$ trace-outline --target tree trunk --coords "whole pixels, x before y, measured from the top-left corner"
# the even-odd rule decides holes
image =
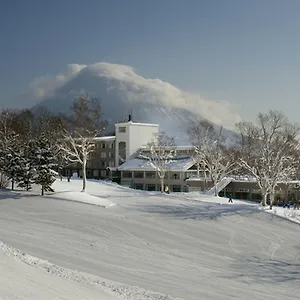
[[[271,210],[274,202],[275,191],[273,189],[272,192],[270,194],[270,208]]]
[[[41,188],[41,195],[44,196],[44,185],[42,185]]]
[[[287,203],[288,197],[289,185],[287,184],[286,183],[285,190],[284,199]]]
[[[14,190],[14,179],[12,179],[11,182],[11,190]]]
[[[261,206],[266,206],[267,200],[267,195],[269,194],[265,193],[262,193],[263,198],[261,204],[263,205]]]
[[[217,181],[213,178],[215,177],[211,176],[212,183],[214,188],[214,195],[217,196],[218,196],[216,183]]]
[[[161,188],[161,193],[165,192],[164,191],[164,178],[162,177],[160,178]]]
[[[199,179],[200,175],[200,165],[201,164],[197,163],[197,176]]]
[[[82,192],[85,192],[86,190],[86,166],[87,160],[86,162],[86,157],[83,157],[82,171],[82,175],[83,183]]]

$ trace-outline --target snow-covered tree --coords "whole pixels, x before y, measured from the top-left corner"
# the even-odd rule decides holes
[[[20,177],[22,173],[24,165],[23,151],[22,146],[19,140],[19,136],[17,134],[13,133],[11,134],[10,134],[6,141],[4,150],[2,153],[4,159],[2,167],[4,173],[11,182],[11,189],[14,190],[15,184],[19,182],[20,181]]]
[[[298,125],[290,123],[287,119],[281,112],[272,110],[265,114],[260,113],[257,119],[257,123],[246,122],[238,123],[237,127],[239,134],[239,138],[238,143],[240,156],[238,160],[239,165],[251,175],[255,178],[262,194],[262,205],[266,206],[268,195],[270,196],[270,207],[272,207],[275,193],[275,189],[279,182],[283,182],[293,178],[296,171],[299,152],[298,150],[299,144],[296,138],[300,131]]]
[[[87,163],[95,149],[95,138],[101,136],[106,125],[106,121],[101,121],[101,107],[99,101],[93,98],[89,98],[87,95],[83,95],[73,102],[72,111],[72,115],[70,119],[69,129],[65,130],[62,136],[61,142],[59,146],[60,155],[64,155],[70,164],[79,164],[82,169],[82,177],[83,181],[82,192],[86,191],[86,167]]]
[[[55,158],[49,141],[43,133],[37,140],[35,144],[35,160],[33,165],[35,169],[34,182],[39,185],[41,185],[41,195],[44,195],[44,192],[53,191],[51,186],[55,180],[56,171],[54,171],[55,163],[54,164]]]
[[[19,176],[18,186],[28,191],[32,188],[32,184],[35,182],[34,179],[35,174],[36,170],[35,171],[36,155],[36,146],[34,141],[31,141],[26,144],[23,145],[22,154],[22,169]]]
[[[176,149],[177,149],[174,137],[170,137],[164,132],[160,132],[162,133],[154,134],[152,140],[147,143],[145,151],[139,155],[142,157],[149,160],[151,164],[156,171],[160,180],[161,188],[161,192],[164,192],[164,181],[166,173],[169,169],[169,165],[174,159],[176,155]]]
[[[205,177],[208,171],[211,182],[216,189],[217,183],[221,181],[225,177],[235,171],[237,167],[235,163],[235,153],[234,149],[227,146],[226,143],[226,138],[223,134],[222,127],[218,131],[209,121],[203,120],[198,123],[193,124],[188,130],[188,134],[191,142],[194,147],[193,157],[197,165],[197,175],[199,176],[200,166],[204,169]],[[215,188],[215,195],[217,195],[217,191]]]
[[[19,138],[18,134],[15,133],[13,129],[14,119],[16,115],[16,112],[12,110],[2,110],[0,113],[0,168],[1,174],[7,178],[11,183],[11,187],[13,191],[15,186],[15,182],[17,182],[19,177],[20,171],[22,168],[22,145]]]

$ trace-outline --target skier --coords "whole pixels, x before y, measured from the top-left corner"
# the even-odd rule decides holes
[[[228,203],[233,203],[232,197],[233,196],[229,195]]]

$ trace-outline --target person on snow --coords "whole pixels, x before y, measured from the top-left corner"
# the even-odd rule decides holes
[[[169,191],[169,187],[167,185],[165,188],[165,193],[169,194],[170,192]]]
[[[233,196],[229,195],[228,203],[233,203],[232,197]]]

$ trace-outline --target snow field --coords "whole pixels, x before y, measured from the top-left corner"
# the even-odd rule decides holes
[[[55,193],[44,198],[35,195],[23,194],[13,199],[8,192],[0,201],[0,237],[3,242],[44,261],[49,261],[60,270],[68,270],[67,274],[92,278],[98,278],[113,290],[126,299],[175,299],[179,298],[188,300],[209,299],[294,299],[300,292],[299,250],[298,240],[300,229],[298,225],[258,209],[258,205],[234,200],[234,204],[227,204],[227,199],[203,196],[196,193],[186,194],[163,194],[132,190],[106,182],[89,181],[87,188],[88,194],[116,204],[107,208],[83,204],[73,201],[59,201],[59,194],[69,194],[77,197],[81,187],[79,180],[64,181],[54,183]],[[66,275],[70,280],[73,275]]]

